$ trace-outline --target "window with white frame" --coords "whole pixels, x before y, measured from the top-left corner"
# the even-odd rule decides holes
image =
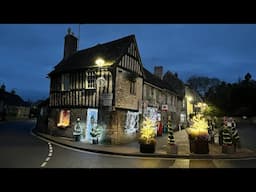
[[[86,85],[86,89],[96,89],[96,75],[94,71],[89,71],[91,72],[86,72],[86,83],[85,81]]]

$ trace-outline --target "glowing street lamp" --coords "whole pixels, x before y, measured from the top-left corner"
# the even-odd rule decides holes
[[[187,98],[190,103],[193,99],[191,96],[188,96]]]
[[[105,60],[101,58],[99,58],[95,60],[95,64],[99,67],[100,76],[97,80],[96,82],[98,87],[101,89],[101,88],[105,86],[105,82],[106,82],[104,78],[103,76],[102,78],[101,67],[104,66],[105,62]],[[99,96],[99,101],[100,117],[100,123],[103,123],[101,122],[102,120],[102,98],[101,91],[99,90],[100,95]]]
[[[103,66],[105,62],[104,59],[100,58],[98,58],[98,60],[97,58],[95,62],[96,64],[97,65],[100,67],[102,67]]]
[[[193,101],[193,97],[192,96],[188,96],[186,97],[187,99],[187,115],[189,115],[193,113],[194,111],[194,103],[191,101]],[[192,104],[192,108],[191,106]]]

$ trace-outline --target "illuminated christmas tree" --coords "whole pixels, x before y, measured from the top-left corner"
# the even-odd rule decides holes
[[[188,130],[189,135],[193,138],[196,137],[200,137],[202,139],[207,139],[207,141],[209,136],[208,131],[208,124],[206,120],[202,117],[203,116],[199,114],[199,115],[193,117],[192,121],[192,125]]]
[[[149,144],[156,143],[155,137],[156,135],[155,130],[155,126],[153,121],[146,117],[144,121],[143,122],[142,129],[141,127],[140,134],[140,140],[139,138],[140,143]]]
[[[99,138],[101,134],[101,130],[99,126],[94,126],[91,131],[90,134],[93,139],[93,144],[98,144],[98,138]]]

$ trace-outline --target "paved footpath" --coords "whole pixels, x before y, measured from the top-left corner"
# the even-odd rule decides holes
[[[167,149],[168,145],[167,142],[167,134],[163,134],[163,136],[157,136],[157,142],[156,149],[155,153],[141,153],[139,150],[139,143],[136,141],[128,144],[116,145],[112,145],[92,144],[81,142],[75,142],[72,138],[57,137],[37,132],[33,129],[33,134],[45,139],[70,147],[82,150],[93,152],[109,154],[118,155],[130,156],[147,157],[175,158],[201,159],[239,159],[252,157],[256,158],[256,151],[253,151],[246,148],[239,148],[235,153],[231,154],[225,154],[221,152],[221,146],[217,144],[209,144],[209,154],[198,154],[190,153],[189,146],[189,142],[187,133],[185,129],[180,131],[175,132],[174,135],[175,141],[178,146],[178,154],[167,154]]]

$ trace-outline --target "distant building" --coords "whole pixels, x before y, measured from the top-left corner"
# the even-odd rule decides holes
[[[203,105],[204,103],[202,98],[195,90],[190,87],[188,86],[190,85],[185,85],[185,93],[184,102],[186,106],[186,115],[187,119],[189,119],[191,115],[195,115],[201,111],[204,106]]]
[[[0,120],[19,119],[25,119],[29,118],[30,107],[29,107],[27,103],[23,101],[23,100],[20,96],[1,90],[0,93]]]
[[[160,67],[156,68],[156,73],[153,75],[143,67],[137,43],[134,35],[127,36],[107,43],[97,45],[87,49],[77,51],[77,39],[70,29],[65,37],[64,50],[64,56],[60,63],[56,65],[53,71],[48,74],[50,81],[50,91],[48,115],[48,133],[55,135],[69,137],[74,137],[72,135],[77,118],[80,118],[80,125],[82,129],[82,140],[89,143],[91,139],[89,133],[93,126],[100,125],[104,128],[104,138],[101,140],[107,140],[112,144],[124,143],[136,138],[138,133],[142,117],[146,115],[163,122],[167,115],[180,116],[181,100],[178,93],[168,84],[162,78],[162,73],[163,69]]]

